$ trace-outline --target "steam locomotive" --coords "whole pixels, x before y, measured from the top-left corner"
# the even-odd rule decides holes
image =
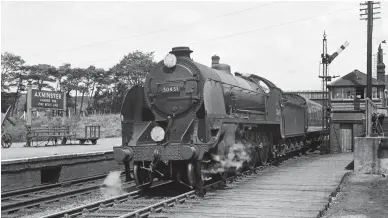
[[[231,73],[229,65],[219,63],[220,57],[213,55],[211,67],[193,61],[190,56],[193,51],[186,47],[175,47],[152,69],[143,86],[134,86],[128,91],[123,102],[121,111],[122,131],[122,146],[114,147],[114,158],[125,166],[125,172],[129,175],[129,163],[133,161],[133,173],[136,184],[143,189],[149,188],[155,178],[164,179],[173,179],[194,189],[201,190],[205,181],[213,178],[224,179],[229,170],[243,167],[250,168],[267,163],[271,159],[277,158],[310,145],[319,140],[322,135],[322,106],[296,94],[284,92],[271,82],[264,78],[254,74]],[[243,161],[243,166],[235,166],[232,161]]]

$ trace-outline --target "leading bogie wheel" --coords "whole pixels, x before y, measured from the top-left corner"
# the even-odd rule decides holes
[[[142,168],[142,163],[136,163],[135,162],[133,171],[134,177],[134,179],[137,186],[140,186],[141,189],[149,189],[153,182],[153,176],[152,172]]]
[[[187,178],[190,186],[192,186],[197,192],[199,196],[203,197],[205,194],[205,190],[203,189],[204,183],[204,181],[202,177],[202,169],[201,162],[199,161],[192,161],[187,164]]]
[[[1,143],[3,148],[9,148],[12,144],[12,136],[8,133],[4,133],[2,134]]]

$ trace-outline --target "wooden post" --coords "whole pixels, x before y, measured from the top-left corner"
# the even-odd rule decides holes
[[[32,123],[32,84],[31,80],[29,80],[27,86],[27,126],[30,127],[31,127]]]
[[[62,118],[63,116],[62,121],[62,125],[65,125],[66,113],[66,107],[67,109],[66,104],[66,93],[64,90],[63,94],[64,93],[63,97],[64,95],[63,102],[63,109]]]
[[[32,118],[32,81],[30,80],[28,80],[27,89],[27,109],[26,116],[27,120],[26,125],[27,130],[26,145],[24,146],[29,147],[31,146],[31,140],[30,136],[31,134]]]

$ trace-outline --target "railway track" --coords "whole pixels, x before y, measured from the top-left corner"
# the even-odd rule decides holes
[[[107,176],[107,174],[95,176],[53,184],[45,185],[36,187],[2,193],[1,196],[1,203],[2,217],[17,217],[23,213],[25,209],[30,213],[37,210],[41,210],[47,207],[50,207],[50,203],[61,201],[65,201],[65,199],[84,195],[88,195],[105,186],[102,183]],[[125,183],[123,182],[125,189],[131,186],[135,187],[133,182]],[[121,173],[121,181],[125,181],[124,175]]]
[[[189,191],[183,185],[181,189],[177,189],[176,184],[169,189],[168,185],[174,183],[171,181],[163,182],[156,182],[149,192],[137,191],[135,185],[129,187],[130,183],[126,184],[122,187],[127,193],[106,199],[95,201],[91,203],[61,211],[48,215],[43,216],[44,218],[65,217],[118,217],[122,218],[127,217],[146,217],[157,212],[161,212],[166,208],[182,204],[186,202],[193,203],[192,199],[196,198],[195,191]],[[28,210],[40,209],[41,211],[60,208],[65,204],[64,198],[73,202],[72,197],[76,197],[83,196],[85,201],[94,199],[90,196],[103,186],[94,184],[87,186],[82,185],[82,188],[75,187],[73,190],[65,189],[66,191],[55,193],[55,188],[65,188],[62,186],[69,186],[69,184],[61,183],[62,184],[47,185],[46,190],[44,186],[28,190],[21,190],[10,193],[3,194],[5,200],[15,199],[15,197],[22,197],[16,202],[5,204],[2,201],[2,217],[20,217],[19,210],[27,210],[28,214],[32,214]],[[275,162],[241,173],[240,175],[227,178],[227,181],[231,182],[239,180],[250,179],[252,174],[267,167]],[[223,181],[217,181],[204,187],[207,191],[211,189],[222,188]],[[84,184],[89,181],[85,180],[77,180],[70,183],[70,187],[79,184]],[[52,194],[47,195],[41,194],[43,192]],[[48,186],[50,191],[46,191]],[[82,199],[81,202],[86,203]],[[284,160],[288,158],[281,158]]]
[[[123,218],[136,217],[149,217],[164,210],[171,207],[180,205],[186,202],[191,203],[195,202],[196,194],[194,190],[185,191],[184,185],[180,190],[173,181],[168,181],[165,183],[161,183],[154,186],[147,192],[143,192],[139,190],[128,193],[101,201],[95,202],[55,213],[41,217],[44,218],[79,217],[95,218],[100,217]],[[256,173],[270,166],[272,163],[269,164],[255,168],[256,169],[246,171],[234,176],[228,177],[225,181],[231,183],[237,181],[239,182],[248,179],[252,179]],[[204,187],[207,192],[213,189],[221,189],[225,188],[224,181],[216,181]]]

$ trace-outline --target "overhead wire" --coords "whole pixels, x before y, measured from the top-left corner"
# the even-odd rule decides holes
[[[230,12],[217,16],[210,18],[205,18],[198,21],[195,21],[187,23],[181,24],[171,27],[152,31],[133,35],[122,38],[107,40],[89,44],[88,45],[84,45],[71,48],[63,49],[55,51],[51,51],[54,52],[60,52],[74,50],[105,44],[115,42],[126,40],[139,37],[144,36],[150,35],[166,31],[183,27],[187,28],[188,26],[206,21],[207,22],[210,20],[214,19],[218,19],[246,12],[251,10],[260,8],[275,4],[278,3],[283,2],[285,1],[277,1],[269,3],[260,5],[236,11]],[[39,56],[39,54],[37,54],[33,56]]]
[[[350,8],[341,9],[331,12],[330,12],[316,16],[313,16],[296,20],[282,23],[265,27],[259,28],[254,29],[240,32],[232,34],[214,38],[191,43],[192,44],[199,44],[205,42],[217,40],[227,38],[233,37],[235,36],[247,34],[255,32],[262,30],[264,30],[287,25],[296,23],[313,19],[320,17],[325,16],[336,13],[353,9],[358,7],[352,7]]]
[[[291,21],[285,22],[278,24],[272,25],[265,27],[258,28],[250,30],[248,30],[236,33],[222,36],[209,39],[207,39],[195,42],[187,43],[188,44],[200,44],[206,42],[233,37],[235,36],[248,34],[260,31],[279,27],[297,23],[305,21],[310,20],[324,16],[325,16],[341,12],[346,11],[353,9],[358,8],[358,6],[356,7],[345,8],[326,13],[315,16],[312,16]],[[102,59],[85,61],[83,62],[78,62],[81,63],[94,61],[98,61],[110,59],[112,57],[108,57]],[[160,51],[163,49],[157,49],[153,51]]]

